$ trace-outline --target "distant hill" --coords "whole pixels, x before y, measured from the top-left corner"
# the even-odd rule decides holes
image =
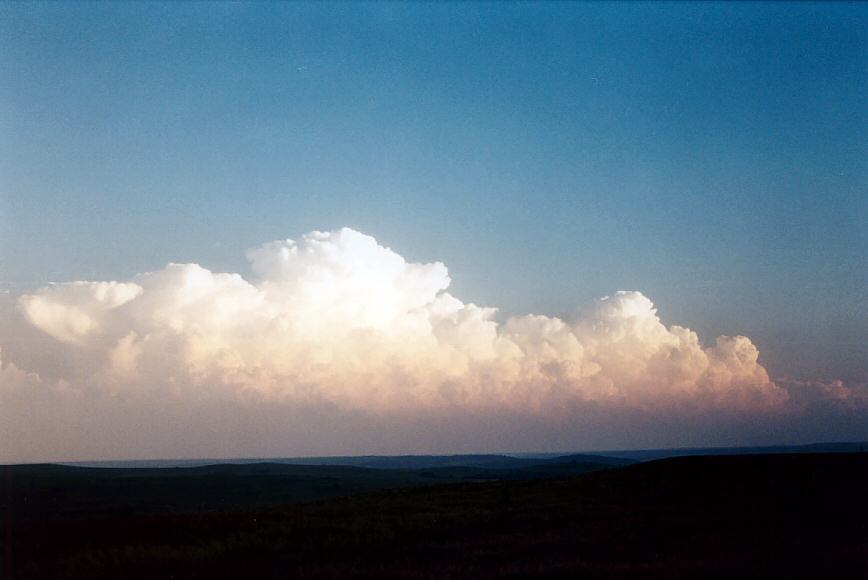
[[[840,453],[849,453],[868,452],[868,442],[834,442],[830,443],[818,443],[802,445],[780,446],[723,447],[659,449],[627,450],[598,452],[601,455],[616,458],[631,459],[637,461],[646,461],[672,457],[768,454]]]
[[[303,457],[289,458],[249,458],[166,460],[130,460],[63,463],[63,465],[83,467],[138,468],[196,467],[221,464],[232,464],[239,465],[261,463],[313,466],[334,466],[359,467],[377,469],[427,469],[445,467],[470,467],[490,469],[516,469],[554,462],[575,461],[613,465],[625,465],[634,461],[624,457],[611,457],[589,454],[550,454],[543,456],[529,456],[521,457],[502,454],[460,454],[456,455],[348,456]]]
[[[473,481],[522,480],[578,475],[632,462],[628,460],[594,461],[594,457],[560,458],[553,460],[501,460],[496,456],[479,456],[487,459],[462,460],[455,458],[421,460],[398,458],[389,465],[416,465],[411,469],[393,469],[339,465],[297,465],[281,463],[230,463],[195,467],[103,468],[48,464],[0,466],[0,512],[15,513],[17,517],[74,516],[84,513],[91,514],[181,512],[245,509],[318,500],[377,490]]]
[[[392,456],[388,455],[298,457],[250,458],[217,458],[154,460],[116,460],[61,463],[67,465],[86,467],[138,468],[197,467],[219,464],[240,464],[273,463],[294,465],[363,467],[378,469],[427,469],[441,467],[471,467],[491,469],[515,469],[548,463],[579,462],[603,463],[614,466],[669,457],[704,455],[781,454],[792,453],[832,453],[868,451],[868,442],[846,442],[842,443],[821,443],[793,446],[719,447],[620,450],[570,453],[566,452],[503,454],[411,455]]]
[[[601,455],[582,454],[548,457],[519,457],[495,454],[466,454],[464,455],[417,455],[395,456],[371,456],[332,458],[313,458],[305,460],[298,460],[299,464],[334,465],[350,465],[380,469],[426,469],[444,467],[471,467],[489,469],[517,469],[556,463],[593,463],[617,466],[633,463],[632,459],[617,457],[609,457]]]

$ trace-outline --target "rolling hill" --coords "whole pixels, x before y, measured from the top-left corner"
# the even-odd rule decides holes
[[[76,494],[93,497],[72,513],[32,508],[30,498],[3,504],[3,578],[286,578],[651,578],[868,578],[868,453],[683,457],[648,462],[565,477],[557,471],[568,462],[545,464],[555,479],[514,475],[509,480],[443,482],[447,471],[400,471],[263,465],[170,470],[164,475],[117,473],[95,485],[88,471],[72,472],[52,466],[37,466],[29,481],[42,480],[32,499],[60,490],[70,493],[52,509],[76,505]],[[310,502],[288,503],[290,488],[302,481],[342,485],[361,491],[379,476],[390,480],[382,489]],[[95,498],[108,492],[151,500],[108,511]],[[258,489],[255,501],[236,501],[242,489]],[[5,494],[10,494],[9,481],[25,481],[7,468]],[[437,485],[421,485],[423,478]]]

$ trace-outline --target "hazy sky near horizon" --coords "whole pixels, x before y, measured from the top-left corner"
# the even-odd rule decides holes
[[[304,397],[308,418],[334,412],[357,428],[285,451],[346,452],[341,436],[369,442],[358,452],[394,449],[369,433],[373,415],[432,404],[429,387],[451,402],[442,385],[457,380],[476,419],[451,417],[468,437],[417,446],[435,452],[468,445],[467,440],[521,442],[519,435],[502,436],[516,409],[508,404],[489,414],[472,387],[493,376],[544,409],[533,388],[571,383],[605,412],[576,412],[561,435],[545,434],[539,414],[528,419],[531,449],[580,440],[600,446],[820,439],[867,436],[868,335],[868,8],[863,4],[448,3],[432,4],[3,3],[0,7],[0,311],[0,355],[8,383],[37,380],[68,391],[123,388],[122,370],[177,343],[196,351],[176,367],[161,368],[149,381],[272,385],[256,396],[285,400],[288,370],[267,356],[256,358],[230,339],[236,332],[268,337],[294,351],[325,344],[334,357],[351,343],[339,332],[314,340],[294,327],[292,338],[226,322],[234,316],[274,323],[284,308],[333,313],[334,305],[298,301],[323,281],[304,276],[324,271],[355,299],[374,287],[375,317],[350,308],[332,329],[380,328],[390,339],[363,347],[390,361],[410,355],[394,346],[409,336],[429,344],[404,314],[425,308],[440,350],[422,349],[431,368],[402,370],[414,385],[463,352],[467,374],[424,386],[411,401],[394,394],[394,370],[342,367],[340,377],[309,370],[306,386],[367,380],[388,394],[372,410],[350,389],[323,407]],[[39,394],[39,413],[18,394],[0,402],[8,438],[27,425],[9,415],[62,423],[37,446],[0,449],[9,457],[161,454],[165,446],[100,447],[96,434],[125,432],[133,415],[142,426],[167,402],[127,405],[103,400],[105,421],[93,419],[88,442],[75,449],[56,445],[76,405]],[[736,413],[708,426],[693,415],[648,403],[650,386],[624,374],[636,352],[647,371],[652,350],[675,345],[691,362],[656,370],[690,392],[716,393],[700,414]],[[811,385],[848,405],[845,414],[776,415],[777,431],[737,435],[751,423],[741,394],[763,408],[822,398]],[[208,287],[213,305],[234,304],[224,320],[177,306],[185,275]],[[325,260],[277,268],[268,266],[283,250],[262,243],[289,238]],[[583,353],[561,344],[545,355],[536,347],[561,331],[555,322],[535,326],[522,317],[530,313],[569,323]],[[631,345],[613,346],[590,326],[617,328],[630,312],[645,322],[623,327]],[[253,453],[280,431],[280,412],[268,409],[263,433],[238,452]],[[56,294],[41,287],[75,280],[120,281],[126,286],[55,287]],[[699,343],[654,327],[655,305],[665,329],[677,324],[697,332]],[[371,269],[362,281],[342,268],[360,256]],[[227,339],[218,346],[197,342],[196,325]],[[756,347],[760,361],[735,363],[726,356]],[[513,346],[541,366],[514,368]],[[238,409],[222,399],[210,402],[214,418]],[[200,264],[209,274],[165,268],[169,262]],[[579,374],[566,379],[551,370],[548,356]],[[384,430],[406,440],[413,426],[390,424]],[[169,307],[144,299],[170,295],[174,318],[161,318]],[[717,337],[747,336],[751,346],[715,342]],[[611,393],[593,375],[634,403],[611,403]],[[210,274],[237,272],[249,288]],[[473,304],[500,308],[497,313],[470,312]],[[447,289],[463,306],[440,304]],[[480,428],[479,413],[501,427]],[[260,247],[259,263],[244,252]],[[456,329],[436,327],[445,316]]]

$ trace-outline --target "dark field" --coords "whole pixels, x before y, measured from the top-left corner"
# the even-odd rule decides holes
[[[2,578],[277,578],[298,577],[439,578],[443,577],[720,578],[868,578],[868,453],[683,457],[614,468],[604,462],[557,460],[512,469],[457,466],[424,470],[255,464],[176,469],[95,469],[57,466],[2,466]]]

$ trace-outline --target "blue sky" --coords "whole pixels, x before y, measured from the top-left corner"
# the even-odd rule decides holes
[[[576,307],[619,289],[638,289],[655,300],[664,321],[689,326],[707,340],[722,333],[750,335],[772,376],[833,377],[864,381],[868,363],[868,7],[858,4],[625,4],[236,4],[2,3],[0,15],[0,281],[15,293],[31,290],[50,281],[123,278],[176,261],[247,274],[244,249],[272,240],[346,225],[370,234],[411,260],[446,262],[453,280],[452,291],[463,300],[500,307],[504,315],[529,312],[569,316]]]

